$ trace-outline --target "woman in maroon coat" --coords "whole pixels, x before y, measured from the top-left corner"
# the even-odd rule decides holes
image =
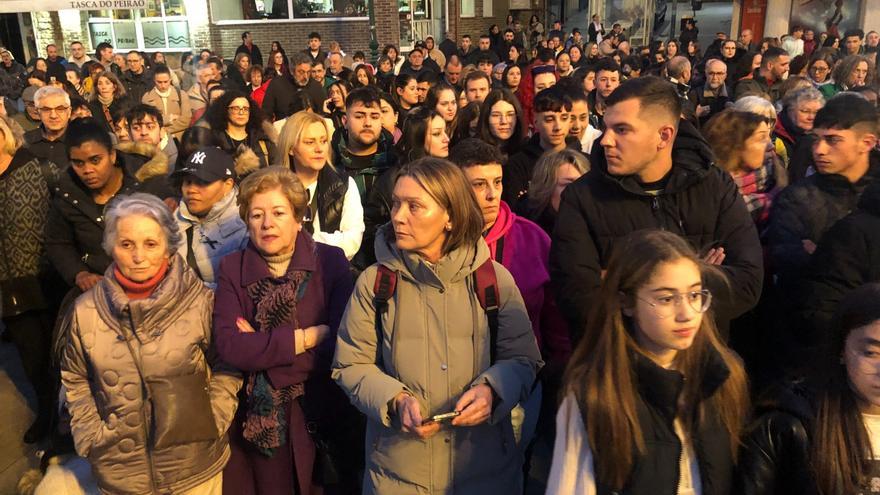
[[[310,495],[323,493],[322,481],[314,476],[316,460],[315,444],[306,428],[306,415],[302,409],[334,402],[337,390],[329,378],[329,365],[334,352],[337,328],[353,287],[349,264],[340,248],[316,243],[300,227],[308,206],[306,192],[293,173],[281,167],[271,167],[255,172],[242,182],[239,195],[240,213],[248,228],[250,241],[245,250],[226,256],[220,265],[214,312],[214,330],[217,351],[221,359],[246,373],[237,413],[230,430],[232,455],[224,473],[224,492],[241,495],[258,494]],[[322,422],[332,412],[322,411]]]

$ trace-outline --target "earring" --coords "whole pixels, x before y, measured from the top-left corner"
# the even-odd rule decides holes
[[[451,231],[452,229],[452,228],[451,224],[447,224],[445,227],[446,232],[447,231]]]

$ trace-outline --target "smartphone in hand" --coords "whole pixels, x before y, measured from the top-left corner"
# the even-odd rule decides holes
[[[438,423],[447,422],[460,415],[462,413],[459,411],[453,411],[451,412],[434,415],[429,418],[425,419],[422,423],[423,425],[431,423]]]

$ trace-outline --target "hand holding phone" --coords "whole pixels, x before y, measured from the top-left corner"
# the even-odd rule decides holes
[[[459,399],[454,409],[462,413],[457,417],[453,418],[452,426],[475,426],[483,423],[487,421],[491,415],[494,398],[494,394],[491,388],[488,384],[481,384],[472,387],[465,392]]]
[[[401,392],[395,399],[394,404],[403,431],[414,434],[424,439],[430,438],[440,430],[440,424],[435,422],[433,423],[424,423],[422,419],[419,402],[415,397],[405,392]]]
[[[457,417],[462,413],[459,411],[451,411],[451,412],[439,414],[434,415],[424,420],[422,423],[424,425],[431,423],[439,423],[451,421],[453,418]]]

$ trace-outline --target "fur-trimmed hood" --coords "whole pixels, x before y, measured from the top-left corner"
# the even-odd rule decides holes
[[[143,182],[149,179],[162,176],[169,174],[169,164],[167,156],[158,146],[142,142],[125,142],[116,144],[115,148],[117,151],[122,152],[124,157],[123,162],[129,173],[136,178],[139,182]],[[134,156],[124,156],[126,155],[136,155]]]
[[[235,152],[234,159],[234,168],[239,180],[260,168],[261,163],[259,158],[251,148],[246,146],[242,146]]]

